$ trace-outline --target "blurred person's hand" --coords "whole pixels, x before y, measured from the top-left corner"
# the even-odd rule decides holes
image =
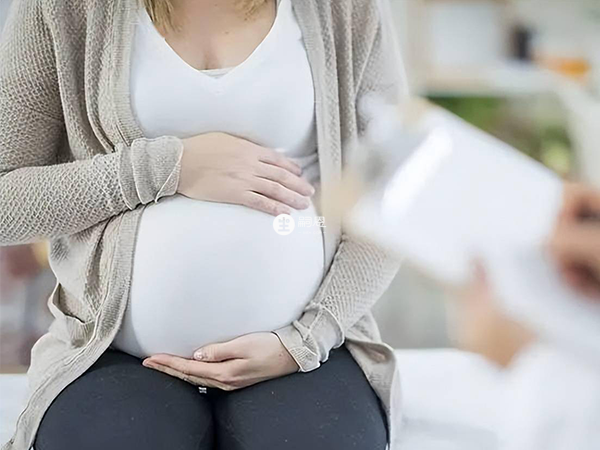
[[[585,295],[592,297],[600,298],[600,192],[589,187],[577,184],[570,184],[566,186],[563,210],[550,243],[550,251],[557,261],[564,279],[574,288]]]
[[[479,263],[476,267],[476,275],[473,282],[462,292],[457,303],[455,329],[454,333],[457,344],[461,349],[479,354],[503,367],[508,366],[518,353],[534,341],[535,337],[528,329],[508,316],[498,306],[498,302],[486,277],[484,268]]]
[[[288,158],[274,150],[225,133],[208,133],[183,140],[184,146],[178,192],[192,199],[242,205],[276,216],[290,213],[290,207],[299,210],[304,210],[310,206],[309,197],[314,194],[314,188],[305,180],[301,178],[302,169]]]

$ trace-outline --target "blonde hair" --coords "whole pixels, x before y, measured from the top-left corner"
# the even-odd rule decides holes
[[[173,17],[173,5],[172,0],[143,0],[143,3],[150,16],[155,24],[161,27],[168,28],[174,28]],[[265,4],[268,0],[236,0],[237,6],[239,10],[248,16],[250,16],[256,12],[259,8]]]

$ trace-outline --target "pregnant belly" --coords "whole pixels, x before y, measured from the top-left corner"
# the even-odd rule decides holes
[[[298,227],[288,236],[275,233],[272,216],[242,206],[198,201],[177,195],[146,207],[139,228],[136,245],[130,301],[120,330],[113,344],[117,349],[142,357],[158,353],[168,353],[190,358],[197,348],[209,343],[225,341],[248,333],[273,330],[289,324],[299,316],[320,285],[324,269],[323,236],[319,227]],[[297,225],[300,217],[316,217],[315,209],[313,205],[308,210],[292,213]]]

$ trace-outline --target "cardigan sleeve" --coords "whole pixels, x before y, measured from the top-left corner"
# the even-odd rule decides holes
[[[298,365],[300,371],[305,372],[316,369],[328,359],[331,349],[339,347],[344,343],[346,332],[368,312],[389,286],[397,272],[400,264],[397,258],[374,244],[360,241],[342,231],[342,237],[328,273],[314,298],[310,302],[300,318],[284,328],[274,331]],[[404,72],[386,0],[380,0],[378,5],[377,24],[370,27],[373,31],[366,57],[357,58],[355,72],[358,72],[356,94],[358,135],[362,135],[368,126],[369,118],[361,112],[360,103],[369,96],[376,95],[391,104],[400,102],[407,94]]]
[[[67,138],[54,55],[52,35],[46,22],[42,2],[37,0],[21,0],[14,3],[0,43],[0,245],[22,244],[79,232],[139,205],[176,192],[183,146],[181,140],[173,137],[165,137],[152,140],[140,139],[133,142],[131,146],[117,146],[112,153],[97,155],[86,160],[59,163],[59,149],[67,143]]]

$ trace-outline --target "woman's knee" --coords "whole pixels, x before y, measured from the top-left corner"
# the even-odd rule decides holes
[[[344,450],[351,448],[357,450],[384,450],[387,445],[387,430],[385,414],[379,400],[366,379],[365,375],[345,348],[333,351],[329,361],[316,371],[304,374],[300,373],[262,383],[236,392],[215,394],[214,407],[215,429],[219,450],[257,450],[267,448],[275,448],[283,450],[317,449]]]
[[[213,422],[211,409],[206,401],[193,386],[159,372],[143,367],[138,359],[120,352],[108,351],[83,375],[68,386],[53,402],[45,414],[38,431],[35,446],[35,450],[62,450],[66,448],[128,450],[135,448],[153,449],[212,450],[213,436]]]

